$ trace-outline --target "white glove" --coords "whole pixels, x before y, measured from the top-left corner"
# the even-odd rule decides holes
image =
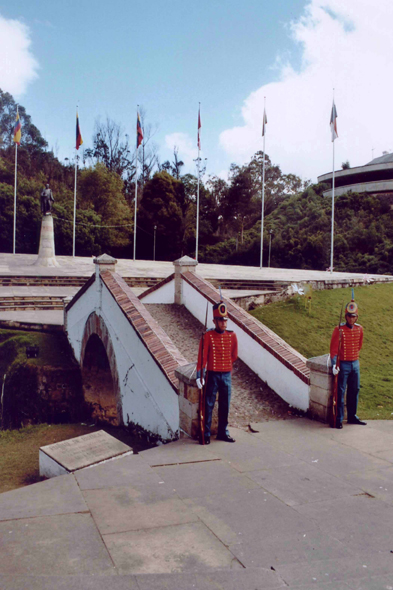
[[[202,389],[205,383],[205,380],[202,378],[198,378],[197,377],[196,382],[198,389]]]
[[[340,373],[340,368],[335,365],[332,366],[332,371],[334,376],[338,375],[339,371]]]

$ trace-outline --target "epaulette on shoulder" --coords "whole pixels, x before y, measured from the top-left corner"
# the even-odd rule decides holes
[[[226,332],[231,334],[235,332],[232,330],[228,330],[227,328]]]
[[[206,334],[207,333],[215,331],[215,328],[210,328],[206,330]]]

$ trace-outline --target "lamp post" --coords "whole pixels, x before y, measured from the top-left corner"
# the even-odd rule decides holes
[[[155,224],[154,229],[154,234],[153,251],[153,261],[155,261],[156,242],[156,233],[157,227]]]
[[[268,267],[270,267],[271,251],[271,243],[273,230],[271,229],[270,228],[269,235],[269,252]]]

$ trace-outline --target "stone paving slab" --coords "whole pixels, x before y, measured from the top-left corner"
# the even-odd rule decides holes
[[[256,439],[247,434],[248,439],[252,441],[252,444],[244,443],[238,440],[241,436],[236,432],[237,441],[235,445],[230,445],[223,442],[213,440],[209,448],[218,456],[223,460],[230,461],[231,467],[241,473],[245,473],[253,471],[271,469],[284,466],[301,464],[301,460],[288,453],[279,450],[264,441]]]
[[[170,465],[190,462],[194,463],[208,460],[215,461],[221,458],[212,450],[212,445],[206,447],[198,444],[194,439],[184,438],[175,443],[168,444],[144,451],[141,456],[149,466]]]
[[[175,466],[162,466],[154,469],[160,474],[162,480],[168,483],[180,497],[184,499],[223,493],[230,489],[234,492],[239,491],[258,488],[259,486],[247,477],[242,475],[233,469],[232,466],[220,461],[210,461],[208,462],[192,463]],[[205,485],[208,480],[210,485]]]
[[[340,501],[330,501],[311,503],[294,507],[299,514],[310,520],[322,531],[332,535],[343,542],[350,549],[357,553],[364,552],[387,552],[393,549],[393,526],[392,509],[390,505],[379,501],[367,494],[362,494],[340,499]],[[391,559],[393,568],[393,553]]]
[[[146,488],[143,492],[133,487],[113,488],[102,490],[89,490],[84,492],[86,502],[102,535],[114,533],[174,525],[197,521],[197,516],[191,512],[174,491],[172,487],[165,484],[154,489]]]
[[[90,514],[70,514],[15,520],[0,523],[0,574],[39,575],[51,575],[55,572],[60,575],[90,574],[114,574],[115,570],[106,548],[98,532]]]
[[[246,568],[253,567],[261,567],[278,569],[278,565],[314,562],[343,558],[352,559],[354,554],[348,550],[343,543],[338,540],[332,535],[328,535],[317,529],[303,533],[285,533],[279,536],[269,536],[261,535],[257,538],[244,540],[240,543],[229,545],[230,550]]]
[[[361,559],[354,555],[351,559],[344,558],[313,562],[306,562],[291,564],[279,565],[276,570],[280,576],[291,589],[301,587],[308,584],[312,588],[314,583],[324,584],[326,582],[332,583],[336,589],[341,589],[345,581],[350,588],[355,587],[355,584],[362,584],[365,589],[369,590],[368,581],[373,577],[386,574],[392,576],[393,572],[389,564],[384,566],[382,570],[378,572],[376,567],[370,566],[370,561]]]
[[[87,575],[40,575],[36,576],[30,575],[26,576],[14,575],[5,576],[0,574],[0,586],[1,590],[109,590],[140,590],[137,580],[135,576],[121,576],[115,575],[110,577],[110,585],[108,582],[108,576],[100,574]]]
[[[345,480],[353,485],[357,486],[371,495],[393,506],[393,467],[388,468],[360,473],[350,474],[345,477]]]
[[[230,489],[226,494],[214,494],[210,496],[196,498],[186,501],[195,514],[226,544],[241,543],[243,539],[265,537],[294,533],[304,534],[317,528],[314,522],[306,516],[298,513],[267,492],[260,488],[251,490],[232,493]]]
[[[120,574],[188,572],[195,572],[218,568],[233,569],[243,569],[237,560],[215,535],[199,522],[195,522],[174,526],[167,526],[146,530],[139,530],[113,535],[104,536],[105,543]]]
[[[141,454],[134,454],[125,457],[117,458],[115,460],[107,462],[77,471],[74,475],[81,490],[101,489],[115,487],[123,487],[129,485],[134,487],[145,486],[147,485],[153,487],[158,485],[160,480],[159,474],[154,472],[143,458]]]
[[[140,575],[136,576],[140,590],[238,590],[242,589],[247,590],[274,590],[272,589],[287,587],[277,574],[270,569],[258,568],[250,569],[223,571],[212,571],[207,573],[177,574],[149,575]]]
[[[345,482],[320,470],[309,464],[299,462],[295,465],[289,465],[275,469],[252,472],[248,474],[250,478],[276,497],[289,506],[293,506],[328,500],[337,500],[340,498],[362,493],[360,488]]]
[[[41,482],[36,484],[0,494],[0,521],[43,516],[47,516],[59,514],[59,509],[62,514],[71,513],[86,512],[88,509],[81,492],[75,480],[72,475],[64,475],[57,478]]]
[[[391,466],[390,462],[384,459],[356,449],[353,445],[364,445],[363,433],[359,430],[363,427],[345,424],[343,430],[332,429],[320,423],[313,422],[301,433],[297,432],[300,425],[305,425],[306,419],[302,419],[297,427],[290,421],[286,422],[287,429],[282,426],[275,428],[270,426],[272,422],[267,424],[268,428],[261,429],[255,436],[273,445],[277,448],[315,466],[320,469],[335,476],[343,476],[353,472],[371,470]],[[354,436],[351,445],[345,435],[345,429],[353,427]],[[315,431],[312,445],[310,445],[309,439],[310,431]],[[374,437],[375,432],[370,429],[368,437],[375,442]],[[339,436],[343,431],[347,443],[343,443]],[[386,434],[380,431],[379,435],[381,439],[385,438]],[[257,429],[257,425],[252,425],[253,429]],[[343,453],[343,447],[345,447],[345,453]]]

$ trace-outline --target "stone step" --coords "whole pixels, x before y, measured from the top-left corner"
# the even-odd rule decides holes
[[[53,286],[60,287],[64,286],[69,287],[82,287],[90,277],[56,276],[0,276],[0,287],[20,287],[24,286],[49,287]],[[124,280],[130,287],[146,287],[146,288],[154,286],[162,280],[161,278],[153,277],[125,277]]]
[[[29,310],[41,309],[50,310],[63,310],[63,298],[59,297],[15,297],[0,297],[0,311]]]

